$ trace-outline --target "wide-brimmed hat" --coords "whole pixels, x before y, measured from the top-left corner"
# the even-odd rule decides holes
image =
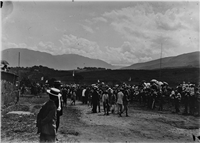
[[[60,84],[62,84],[60,80],[55,80],[54,83],[55,85],[55,83]]]
[[[60,90],[56,88],[49,88],[51,89],[47,90],[47,93],[54,96],[58,96],[56,97],[60,96]]]
[[[95,89],[99,89],[98,88],[96,85],[92,87]]]
[[[60,90],[56,88],[50,88],[52,89],[48,90],[47,91],[48,94],[53,96],[58,97],[58,106],[57,110],[60,111],[61,109],[61,99],[60,99],[62,95],[60,94]]]

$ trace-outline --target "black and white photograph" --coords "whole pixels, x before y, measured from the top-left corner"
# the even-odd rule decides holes
[[[172,1],[140,1],[130,0],[124,1],[118,0],[114,1],[76,0],[16,0],[10,1],[6,0],[1,2],[1,89],[1,143],[20,143],[24,142],[39,143],[49,142],[54,143],[64,143],[73,142],[78,143],[97,142],[111,143],[120,142],[124,143],[131,142],[135,143],[146,142],[200,142],[200,60],[199,37],[199,1],[188,1],[184,0]]]

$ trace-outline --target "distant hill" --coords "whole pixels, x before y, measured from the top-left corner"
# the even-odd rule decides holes
[[[62,70],[68,70],[77,69],[77,67],[83,68],[84,67],[99,67],[108,69],[112,69],[116,68],[116,67],[101,60],[89,58],[74,54],[54,55],[49,54],[44,52],[35,51],[27,49],[15,48],[11,49],[7,49],[2,51],[2,59],[7,61],[10,65],[10,66],[14,67],[18,66],[18,56],[20,51],[20,66],[25,67],[30,67],[35,65],[39,65],[48,66],[46,67]]]
[[[14,67],[9,70],[12,73],[18,73],[19,70],[20,72],[20,78],[23,79],[28,79],[37,82],[41,82],[41,77],[45,77],[43,82],[47,80],[52,81],[52,79],[56,79],[68,84],[73,83],[77,80],[74,80],[78,78],[80,79],[80,84],[93,84],[97,82],[98,80],[107,84],[110,85],[125,83],[132,84],[134,85],[141,84],[141,81],[146,80],[144,81],[149,82],[153,79],[155,79],[167,82],[170,86],[175,87],[184,81],[187,83],[190,82],[190,83],[199,84],[200,78],[200,74],[199,76],[200,69],[198,68],[175,68],[151,70],[120,70],[122,69],[114,70],[78,70],[74,71],[74,77],[72,76],[73,71],[71,70],[66,71],[64,70],[55,70],[47,67],[39,66],[35,66],[27,68],[22,68]]]
[[[191,67],[195,67],[199,68],[200,60],[199,61],[200,56],[200,52],[198,51],[199,52],[195,52],[183,54],[177,56],[171,57],[162,58],[161,67],[164,68],[174,68]],[[151,61],[142,63],[137,63],[130,66],[124,67],[121,69],[151,69],[159,69],[160,67],[160,59],[159,59]]]

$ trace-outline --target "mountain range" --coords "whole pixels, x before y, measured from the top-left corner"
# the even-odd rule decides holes
[[[10,66],[14,67],[18,66],[18,62],[19,56],[20,58],[20,66],[25,67],[30,67],[36,65],[41,65],[60,70],[70,70],[77,69],[77,67],[81,68],[88,67],[99,67],[108,69],[112,69],[116,68],[116,67],[101,60],[89,58],[74,54],[54,55],[49,54],[44,52],[35,51],[27,49],[18,48],[14,48],[12,49],[7,49],[2,51],[2,59],[7,61],[8,62]],[[19,55],[20,52],[20,56]]]
[[[198,51],[196,52],[189,53],[178,55],[179,56],[168,57],[160,59],[158,59],[142,63],[138,63],[130,65],[131,66],[123,67],[123,69],[147,69],[151,70],[151,69],[168,68],[173,68],[190,67],[195,67],[199,68],[200,60],[200,52]]]
[[[81,68],[88,67],[99,67],[109,69],[118,69],[121,67],[114,66],[101,60],[88,58],[86,57],[74,54],[54,55],[49,54],[44,52],[35,51],[28,49],[16,48],[12,48],[14,49],[6,49],[2,51],[2,60],[6,60],[9,64],[10,66],[14,67],[18,66],[19,52],[20,54],[20,66],[25,67],[31,67],[35,65],[41,65],[60,70],[70,70],[77,69],[77,67]],[[133,64],[129,66],[121,68],[122,69],[147,69],[152,70],[150,69],[168,68],[190,67],[198,67],[199,69],[199,61],[200,53],[199,51],[197,52],[193,52],[171,57],[162,58],[162,60],[159,59],[146,62]]]

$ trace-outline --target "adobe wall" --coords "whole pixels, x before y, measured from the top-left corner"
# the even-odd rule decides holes
[[[1,72],[0,77],[0,128],[2,125],[2,113],[4,109],[10,105],[13,105],[15,102],[16,98],[15,94],[17,94],[13,91],[15,90],[15,86],[16,76],[12,74],[8,73],[5,73]]]
[[[2,125],[2,114],[3,108],[3,104],[2,91],[2,82],[4,81],[0,80],[0,128]]]
[[[14,104],[16,99],[16,98],[14,90],[15,86],[14,84],[10,82],[5,80],[1,80],[1,107],[2,107]]]

